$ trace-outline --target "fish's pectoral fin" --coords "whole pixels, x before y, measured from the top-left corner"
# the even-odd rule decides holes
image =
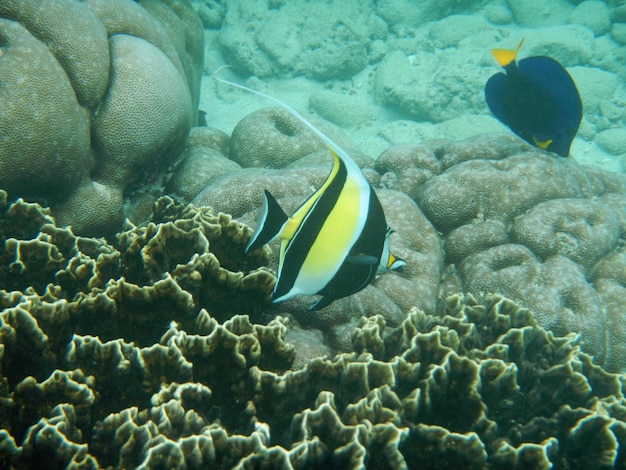
[[[398,270],[406,266],[406,264],[407,264],[405,260],[397,257],[391,253],[389,253],[389,256],[386,265],[386,269],[390,271],[394,270]]]
[[[523,38],[518,45],[514,50],[504,49],[494,49],[491,51],[494,57],[499,64],[503,67],[505,67],[516,60],[516,56],[524,41]]]
[[[317,311],[331,304],[336,299],[331,296],[329,296],[325,295],[311,305],[308,310],[311,311]]]
[[[256,232],[251,239],[245,249],[246,254],[274,240],[279,234],[282,228],[289,219],[276,200],[269,191],[264,190],[264,199],[262,213]]]

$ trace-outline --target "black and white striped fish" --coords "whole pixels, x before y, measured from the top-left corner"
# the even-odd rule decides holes
[[[327,146],[333,158],[333,166],[329,175],[321,187],[302,204],[291,217],[287,216],[270,192],[266,190],[262,214],[256,231],[246,248],[246,252],[256,249],[276,239],[281,239],[277,280],[271,297],[274,303],[283,301],[297,295],[323,295],[320,299],[311,306],[310,310],[318,310],[338,299],[360,291],[372,281],[377,273],[398,269],[406,265],[405,261],[394,256],[389,249],[389,237],[392,232],[388,227],[382,207],[373,189],[354,160],[334,142],[291,107],[269,95],[229,81],[215,77],[218,81],[262,96],[281,105],[315,133]]]

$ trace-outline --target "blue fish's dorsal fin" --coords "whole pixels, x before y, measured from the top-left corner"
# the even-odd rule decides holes
[[[253,237],[249,242],[245,249],[246,253],[254,250],[277,238],[285,224],[289,219],[276,200],[269,191],[264,190],[264,198],[262,214],[259,221],[258,227]]]

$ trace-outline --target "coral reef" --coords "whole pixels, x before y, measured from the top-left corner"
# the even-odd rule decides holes
[[[89,234],[113,233],[121,228],[125,197],[138,186],[155,179],[180,154],[191,125],[197,121],[200,82],[203,58],[203,32],[201,23],[188,1],[87,0],[83,2],[67,0],[26,0],[22,2],[3,2],[0,6],[0,37],[3,43],[0,100],[0,133],[4,136],[0,145],[0,185],[12,196],[47,202],[60,225],[71,225],[77,233]]]
[[[558,159],[508,134],[487,134],[456,142],[444,140],[427,141],[421,144],[389,147],[376,161],[372,170],[371,162],[357,153],[357,160],[382,202],[389,226],[395,231],[391,241],[393,251],[408,262],[403,272],[383,274],[364,290],[315,313],[307,312],[307,302],[296,298],[273,308],[276,313],[290,312],[304,326],[323,330],[329,346],[336,351],[351,351],[350,335],[361,315],[381,314],[389,326],[397,326],[412,307],[434,314],[442,298],[461,291],[479,295],[497,292],[532,310],[541,326],[561,335],[571,332],[582,334],[581,348],[613,372],[626,370],[619,328],[606,327],[621,322],[624,310],[615,302],[620,275],[607,275],[608,285],[599,274],[609,269],[595,269],[604,259],[622,260],[614,255],[620,250],[626,226],[626,180],[623,176],[581,166],[571,159]],[[246,116],[229,142],[229,155],[248,155],[239,161],[248,165],[265,167],[236,169],[211,179],[191,201],[198,206],[210,206],[254,227],[265,189],[270,190],[288,214],[293,212],[327,177],[330,159],[325,151],[315,150],[318,143],[304,131],[287,131],[275,121],[289,116],[286,112],[270,108]],[[265,142],[272,135],[273,152],[261,152],[257,142]],[[277,265],[277,242],[272,245],[269,266]],[[611,286],[604,296],[596,289],[596,285]]]
[[[446,299],[437,315],[427,315],[413,307],[396,328],[388,326],[382,316],[362,317],[351,335],[352,351],[331,357],[315,357],[324,350],[297,340],[304,333],[287,317],[279,316],[265,325],[253,324],[247,315],[236,315],[222,323],[194,304],[182,309],[183,290],[166,274],[167,285],[136,286],[126,299],[115,298],[106,271],[124,270],[151,276],[151,264],[168,270],[166,251],[175,263],[175,238],[163,236],[160,248],[146,241],[151,230],[125,232],[119,253],[100,240],[74,237],[70,231],[55,228],[45,211],[19,201],[7,207],[5,200],[2,221],[17,212],[30,214],[20,232],[25,237],[40,229],[56,234],[57,253],[79,248],[80,266],[89,271],[76,285],[86,290],[68,299],[54,297],[61,291],[49,283],[45,294],[3,290],[0,326],[2,348],[0,458],[7,464],[19,468],[43,461],[58,467],[103,468],[167,467],[258,468],[379,468],[436,468],[451,462],[462,468],[496,468],[622,466],[626,407],[621,376],[607,373],[579,350],[575,335],[559,338],[537,326],[530,312],[499,296],[454,295]],[[194,216],[176,219],[208,234],[220,231],[207,223],[207,213],[195,212]],[[160,203],[156,218],[169,219],[179,210],[166,200]],[[171,305],[168,325],[156,310],[164,303]],[[135,320],[149,311],[153,327]],[[160,300],[157,304],[144,287],[154,287]],[[141,258],[146,270],[133,269]],[[178,227],[164,221],[159,227]],[[119,308],[126,301],[132,308]]]
[[[626,365],[623,361],[621,329],[608,326],[621,323],[624,311],[614,302],[616,283],[624,282],[617,273],[624,265],[618,261],[626,226],[624,222],[626,179],[621,175],[583,167],[570,159],[558,159],[551,155],[531,148],[517,139],[504,135],[485,135],[459,142],[432,141],[416,146],[391,147],[378,159],[376,168],[381,174],[381,183],[388,188],[400,190],[413,198],[428,219],[442,235],[445,249],[446,278],[442,286],[442,295],[460,291],[476,294],[497,292],[532,310],[541,326],[558,334],[581,333],[583,349],[612,371],[623,371]],[[605,286],[606,293],[602,295],[598,286]]]
[[[571,67],[589,111],[580,133],[614,156],[624,152],[621,53],[608,53],[608,33],[623,44],[623,9],[591,0],[550,10],[534,0],[487,5],[483,2],[427,1],[416,10],[408,0],[345,3],[332,0],[321,7],[302,0],[265,2],[164,0],[28,0],[0,4],[0,166],[0,221],[0,467],[117,468],[606,468],[626,466],[626,400],[624,395],[626,295],[626,179],[544,153],[508,135],[487,135],[458,142],[439,140],[388,148],[375,162],[356,150],[334,127],[314,122],[352,154],[379,197],[392,230],[392,251],[408,262],[404,271],[383,274],[365,289],[318,312],[308,312],[309,299],[294,299],[274,306],[267,302],[275,280],[276,244],[245,254],[265,188],[270,190],[289,214],[327,177],[330,161],[323,145],[281,108],[266,108],[243,118],[231,136],[212,128],[192,128],[197,119],[204,27],[218,29],[211,39],[237,71],[260,76],[303,76],[320,80],[353,78],[311,94],[309,104],[322,118],[356,131],[379,118],[377,106],[363,99],[361,86],[371,87],[378,100],[424,121],[409,129],[441,122],[453,127],[467,113],[485,111],[475,92],[496,67],[486,57],[494,41],[511,35],[510,24],[569,24],[535,31],[527,43],[528,55],[551,55]],[[420,134],[411,134],[400,122],[395,130],[414,142]]]
[[[622,345],[624,277],[624,178],[548,156],[508,137],[490,136],[462,142],[432,141],[418,147],[390,148],[374,169],[365,169],[378,194],[394,233],[392,248],[408,262],[404,273],[386,273],[361,292],[313,314],[305,311],[310,299],[296,299],[272,307],[266,303],[276,278],[266,267],[275,264],[276,251],[271,245],[247,255],[243,252],[253,230],[221,212],[179,204],[167,196],[156,201],[151,222],[141,227],[129,223],[114,243],[74,235],[70,229],[57,227],[48,209],[0,194],[0,384],[0,460],[16,468],[44,460],[60,467],[244,467],[435,468],[451,462],[462,468],[592,467],[624,465],[625,400],[622,372],[626,355]],[[240,209],[241,219],[251,218],[258,203],[251,187],[266,184],[284,188],[278,197],[288,210],[299,203],[328,173],[328,162],[316,153],[282,169],[238,169],[215,178],[199,195]],[[210,131],[194,136],[207,149],[224,148],[224,139]],[[410,184],[412,174],[423,180],[421,185]],[[514,296],[514,301],[488,291]],[[470,201],[454,197],[455,190]]]

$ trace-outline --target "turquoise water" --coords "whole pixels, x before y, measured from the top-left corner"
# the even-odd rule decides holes
[[[265,87],[300,109],[309,110],[345,128],[348,134],[374,159],[390,145],[410,143],[441,137],[458,140],[480,133],[505,129],[488,112],[481,92],[487,78],[500,69],[489,51],[494,48],[514,48],[521,39],[526,40],[518,58],[547,55],[561,62],[574,78],[583,100],[584,118],[571,154],[581,163],[621,172],[624,143],[624,71],[621,7],[605,2],[583,2],[579,5],[564,0],[559,2],[350,2],[286,2],[279,8],[264,10],[260,3],[241,10],[228,10],[225,27],[207,32],[207,58],[204,71],[210,72],[225,63],[230,63],[241,77],[254,76],[262,79]],[[211,124],[228,132],[240,118],[227,112],[232,106],[214,100],[215,86],[205,79],[203,86],[203,102],[217,110]],[[244,101],[237,103],[237,109],[250,110]]]
[[[361,1],[251,0],[154,1],[0,0],[0,468],[97,468],[396,469],[625,468],[626,273],[625,80],[626,9],[618,2],[401,0]],[[390,234],[388,251],[407,263],[399,270],[379,272],[368,285],[316,312],[308,307],[320,297],[311,292],[271,304],[279,264],[293,255],[276,241],[245,251],[262,217],[265,190],[287,215],[294,214],[326,181],[332,166],[327,146],[282,105],[228,84],[225,79],[264,93],[292,107],[329,138],[369,203],[379,200]],[[501,70],[490,50],[513,49],[524,39],[517,59],[546,55],[559,61],[574,79],[583,103],[583,118],[568,159],[521,141],[488,111],[483,90],[487,79]],[[329,245],[346,239],[344,221],[358,209],[337,196],[307,214],[339,213],[333,224],[317,226]],[[348,252],[345,272],[384,267],[387,246],[381,238],[382,253]],[[332,247],[306,264],[318,268],[338,252]],[[345,288],[329,292],[354,292],[354,279],[329,281]],[[333,172],[333,191],[352,194]],[[313,243],[317,234],[298,232],[300,239]],[[380,235],[386,228],[379,213],[374,224]]]

